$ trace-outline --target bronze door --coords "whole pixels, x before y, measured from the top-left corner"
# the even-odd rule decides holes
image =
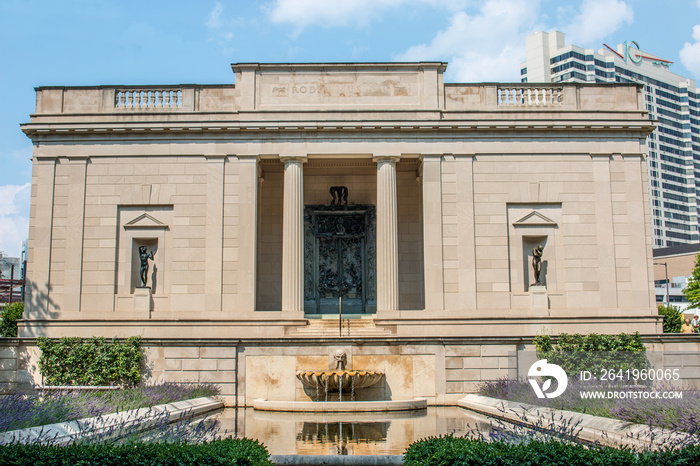
[[[340,298],[342,297],[342,313],[347,314],[358,314],[376,311],[376,299],[374,291],[374,234],[369,234],[374,228],[373,216],[374,206],[306,206],[305,218],[305,313],[310,314],[338,314]]]

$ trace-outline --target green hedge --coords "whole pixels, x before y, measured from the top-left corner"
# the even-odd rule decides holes
[[[92,385],[137,384],[141,377],[141,363],[143,359],[143,354],[140,348],[140,337],[132,337],[119,341],[115,338],[108,342],[102,337],[94,337],[87,339],[83,339],[76,337],[65,337],[57,340],[43,337],[38,337],[37,341],[42,353],[39,362],[39,368],[46,385]]]
[[[0,465],[32,465],[53,466],[74,465],[78,466],[97,465],[141,466],[150,465],[174,466],[189,465],[243,465],[248,466],[271,465],[266,447],[254,440],[246,439],[227,439],[198,444],[172,443],[140,443],[116,445],[112,444],[57,446],[27,445],[12,445],[0,446]]]
[[[637,454],[628,450],[609,447],[588,448],[581,445],[550,441],[546,442],[534,441],[523,443],[487,442],[459,437],[446,436],[423,439],[410,445],[404,455],[404,466],[446,466],[493,465],[506,466],[537,465],[548,466],[552,465],[571,466],[585,465],[610,466],[636,465],[641,466],[662,465],[681,465],[700,464],[700,446],[691,446],[679,451],[644,452]]]
[[[24,310],[24,303],[21,302],[14,303],[5,305],[0,312],[2,317],[0,321],[0,337],[17,337],[18,335],[17,323],[16,321],[21,318]]]
[[[658,311],[659,315],[664,316],[663,325],[663,333],[680,333],[681,326],[683,321],[683,314],[678,307],[671,305],[666,306],[662,305],[658,305]]]
[[[645,349],[640,333],[633,334],[604,335],[596,334],[561,334],[555,345],[549,335],[538,335],[533,341],[539,359],[546,359],[551,363],[558,364],[569,374],[577,374],[584,370],[599,372],[602,369],[645,369],[648,365],[645,353]]]

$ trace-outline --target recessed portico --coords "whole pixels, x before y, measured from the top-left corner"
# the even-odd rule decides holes
[[[423,309],[422,239],[420,195],[421,181],[418,177],[420,159],[412,155],[401,160],[401,156],[326,155],[319,156],[266,158],[261,164],[260,224],[258,278],[260,284],[256,310],[271,311],[281,308],[284,313],[295,312],[299,317],[339,313],[339,298],[343,298],[343,313],[372,315],[378,313],[388,315],[401,309]],[[345,188],[345,199],[335,199],[332,188]],[[274,286],[267,287],[276,280],[282,280],[281,295],[276,295]],[[406,286],[401,293],[400,275],[406,278]],[[282,258],[274,255],[281,242]],[[401,254],[404,273],[398,271]],[[281,260],[281,276],[275,274]],[[281,231],[279,221],[280,205],[282,216]],[[398,198],[404,199],[400,207]]]

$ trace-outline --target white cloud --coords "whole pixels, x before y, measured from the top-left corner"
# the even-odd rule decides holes
[[[681,62],[693,75],[696,79],[700,79],[700,24],[694,26],[692,36],[695,42],[693,44],[686,42],[679,54]]]
[[[209,31],[208,41],[216,43],[224,51],[224,55],[228,55],[233,50],[228,44],[234,39],[235,35],[234,31],[240,25],[241,19],[236,17],[228,18],[224,15],[224,6],[219,2],[215,2],[214,6],[208,15],[204,25]]]
[[[462,11],[453,14],[450,25],[444,30],[437,33],[431,43],[414,46],[395,58],[402,61],[449,60],[448,77],[452,80],[467,82],[492,81],[519,81],[519,63],[525,59],[525,37],[538,29],[539,1],[524,2],[517,0],[487,0],[476,14],[470,15]]]
[[[567,36],[567,42],[584,46],[597,44],[601,39],[609,35],[621,27],[623,23],[631,24],[633,21],[634,13],[632,7],[624,1],[618,0],[585,0],[580,4],[579,14],[574,18],[570,24],[563,29]]]
[[[280,24],[289,24],[295,26],[295,34],[299,33],[305,28],[312,25],[318,25],[324,27],[331,27],[355,25],[363,25],[380,18],[384,11],[411,3],[423,3],[451,11],[456,11],[468,5],[470,0],[275,0],[264,8],[268,17],[272,22]]]
[[[31,189],[30,182],[23,185],[10,185],[0,186],[0,250],[7,254],[8,256],[19,257],[21,250],[21,243],[26,240],[28,235],[29,211],[29,205]]]
[[[223,14],[223,6],[220,2],[216,2],[214,7],[210,13],[206,22],[205,26],[210,29],[217,29],[222,26],[221,17],[222,12]]]

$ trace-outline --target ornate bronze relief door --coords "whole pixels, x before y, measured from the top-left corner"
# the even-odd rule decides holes
[[[376,312],[375,245],[375,207],[371,205],[310,205],[305,207],[304,223],[305,233],[305,310],[306,314],[338,314],[339,297],[342,297],[343,313],[351,314],[370,313]]]

